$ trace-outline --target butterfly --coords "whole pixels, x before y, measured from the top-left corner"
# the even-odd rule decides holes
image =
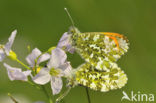
[[[71,27],[68,33],[69,34],[71,35],[72,46],[74,47],[76,51],[85,61],[85,63],[81,65],[76,69],[74,78],[77,83],[77,84],[88,87],[94,90],[98,90],[104,92],[115,89],[123,87],[127,82],[128,79],[126,75],[123,70],[122,71],[120,67],[118,67],[117,63],[116,63],[118,59],[128,51],[129,45],[128,39],[124,36],[120,34],[116,33],[104,32],[90,32],[82,33],[75,27]]]
[[[74,25],[74,23],[67,9],[65,7],[65,10],[67,13],[70,20],[71,20],[72,26],[68,31],[68,35],[70,35],[70,39],[71,43],[73,49],[74,48],[79,55],[85,60],[85,63],[84,63],[77,68],[74,72],[72,78],[71,78],[69,83],[71,86],[80,85],[85,86],[97,91],[98,90],[104,92],[115,89],[123,87],[127,82],[128,79],[126,75],[122,69],[116,64],[117,60],[128,51],[129,46],[129,42],[127,38],[123,35],[117,33],[105,32],[91,32],[81,33]],[[68,44],[68,48],[71,47]],[[73,84],[73,81],[77,81],[75,82]]]

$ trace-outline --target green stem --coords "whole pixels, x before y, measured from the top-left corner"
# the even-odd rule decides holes
[[[42,86],[41,85],[42,89],[49,101],[49,103],[53,103],[52,99],[51,98],[48,94],[48,93],[43,85]]]
[[[9,92],[8,95],[14,103],[19,103]]]
[[[18,59],[16,59],[17,62],[26,68],[26,69],[31,70],[30,68]]]
[[[86,88],[86,92],[88,101],[88,103],[91,103],[91,101],[89,93],[88,88]]]
[[[56,103],[57,103],[63,99],[69,92],[71,89],[71,87],[69,87],[61,96],[56,99]]]
[[[31,81],[27,81],[29,84],[40,90],[41,88],[32,82]]]

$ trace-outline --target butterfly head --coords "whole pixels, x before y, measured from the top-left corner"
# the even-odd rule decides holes
[[[74,26],[71,26],[69,29],[68,33],[71,34],[80,33],[80,31],[78,30],[79,29]]]

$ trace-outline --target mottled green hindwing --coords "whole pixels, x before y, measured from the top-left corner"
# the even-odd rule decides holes
[[[78,84],[85,86],[97,91],[97,90],[103,92],[104,92],[115,89],[123,87],[127,82],[127,77],[125,73],[124,75],[124,72],[117,66],[118,65],[114,63],[114,67],[108,69],[111,71],[107,72],[103,71],[104,72],[96,70],[95,67],[94,67],[88,63],[85,63],[83,64],[77,68],[77,70],[75,74],[76,74],[75,78]]]

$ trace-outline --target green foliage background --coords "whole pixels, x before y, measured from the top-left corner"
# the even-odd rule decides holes
[[[64,10],[64,6],[68,8],[74,20],[76,25],[80,30],[82,32],[90,32],[97,31],[114,32],[121,33],[127,36],[130,42],[130,48],[127,54],[122,57],[118,62],[119,66],[125,71],[129,78],[128,83],[124,88],[104,93],[89,90],[91,98],[92,103],[121,103],[122,92],[123,90],[129,94],[133,90],[136,94],[139,90],[141,93],[154,94],[156,93],[156,65],[155,67],[156,59],[156,15],[155,10],[156,12],[156,0],[0,0],[0,43],[5,43],[10,34],[14,29],[18,29],[18,34],[14,44],[13,48],[17,53],[20,59],[24,61],[27,54],[27,45],[31,45],[32,48],[37,47],[43,51],[47,50],[50,46],[55,46],[63,33],[66,32],[71,24]],[[46,98],[43,93],[30,85],[26,83],[18,81],[13,82],[9,81],[6,71],[1,62],[0,65],[0,103],[3,103],[2,99],[7,96],[8,91],[14,95],[21,95],[32,102],[40,100],[48,102]],[[71,91],[65,98],[63,102],[66,103],[87,103],[86,93],[84,87],[74,87]],[[68,60],[70,60],[72,64],[75,68],[84,61],[76,54],[73,55],[69,55]],[[17,63],[12,62],[8,60],[4,60],[9,64],[20,67]],[[123,101],[123,103],[127,103],[127,101]],[[48,84],[46,88],[49,88]]]

